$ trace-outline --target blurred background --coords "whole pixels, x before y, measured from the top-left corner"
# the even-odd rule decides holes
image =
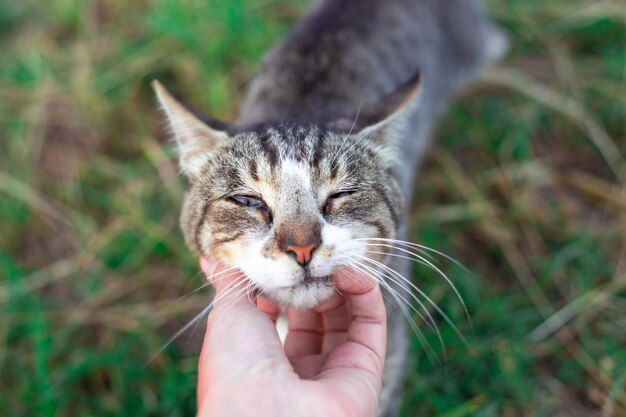
[[[194,291],[204,283],[195,259],[185,247],[177,223],[184,180],[178,176],[170,142],[164,133],[148,83],[155,77],[213,116],[232,120],[245,88],[265,51],[290,28],[306,8],[308,1],[266,0],[0,0],[0,416],[193,416],[195,409],[196,361],[204,320],[162,350],[168,339],[210,301],[209,290]],[[412,240],[434,247],[458,259],[472,274],[446,261],[442,264],[468,305],[474,329],[450,289],[431,271],[415,266],[414,279],[449,315],[470,343],[467,348],[447,323],[439,321],[446,351],[440,348],[435,334],[423,329],[440,362],[429,360],[417,337],[411,337],[411,357],[402,410],[402,416],[626,416],[626,174],[623,155],[626,150],[626,4],[621,0],[531,0],[506,2],[487,0],[490,15],[510,34],[512,49],[502,64],[492,69],[456,102],[436,133],[434,144],[416,182],[416,201],[411,212]]]

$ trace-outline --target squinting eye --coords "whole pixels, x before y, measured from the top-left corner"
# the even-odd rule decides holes
[[[328,215],[329,213],[332,209],[333,205],[333,201],[336,200],[346,197],[356,192],[353,190],[347,190],[349,191],[345,191],[339,192],[329,195],[322,209],[322,212],[324,216]]]
[[[344,192],[339,192],[331,195],[327,198],[330,200],[331,199],[337,199],[345,197],[354,193],[356,191],[342,191]]]
[[[237,195],[235,196],[231,196],[230,199],[234,202],[240,205],[251,208],[257,208],[264,207],[265,205],[263,201],[259,199],[247,196],[241,196]]]

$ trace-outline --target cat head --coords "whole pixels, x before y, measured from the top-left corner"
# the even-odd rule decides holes
[[[406,126],[408,110],[414,105],[420,80],[416,77],[376,104],[364,109],[352,117],[311,123],[290,122],[274,123],[236,129],[197,114],[172,96],[162,85],[155,81],[153,86],[178,144],[180,169],[188,177],[190,185],[183,202],[181,225],[187,245],[198,254],[209,256],[229,266],[239,268],[263,295],[284,305],[309,309],[335,292],[329,277],[339,268],[361,261],[363,256],[382,262],[386,252],[385,246],[370,246],[376,242],[364,240],[370,238],[394,238],[403,207],[401,192],[391,169],[396,158],[395,143]]]

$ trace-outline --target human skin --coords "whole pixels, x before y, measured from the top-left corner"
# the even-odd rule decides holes
[[[263,416],[288,417],[326,416],[331,417],[362,417],[375,415],[381,391],[386,342],[386,314],[379,286],[371,278],[353,270],[341,270],[332,278],[339,293],[310,311],[292,310],[287,311],[289,331],[283,347],[274,323],[280,308],[262,297],[249,296],[244,289],[246,284],[240,273],[230,273],[220,264],[203,257],[200,264],[206,276],[215,277],[216,303],[208,318],[207,329],[199,362],[198,391],[198,417],[226,416],[233,417]]]

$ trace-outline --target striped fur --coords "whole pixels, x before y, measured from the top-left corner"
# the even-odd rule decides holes
[[[390,171],[380,146],[371,144],[366,136],[329,131],[321,126],[285,123],[233,134],[227,142],[210,151],[209,156],[186,196],[181,221],[187,244],[197,253],[212,256],[227,264],[241,268],[265,295],[283,304],[301,308],[310,307],[332,294],[333,290],[328,277],[338,268],[348,264],[350,259],[364,255],[365,247],[352,239],[371,237],[394,238],[396,234],[399,213],[403,210],[402,197],[398,182]],[[292,255],[281,249],[280,241],[301,234],[303,230],[315,230],[321,237],[321,245],[314,251],[311,263],[305,269],[295,262]],[[262,209],[243,207],[230,199],[234,194],[260,198],[266,204]],[[345,191],[352,194],[329,200],[330,196]]]
[[[320,0],[284,40],[269,52],[251,84],[237,121],[230,127],[201,116],[173,98],[156,82],[155,89],[179,144],[181,169],[191,181],[183,205],[181,224],[188,246],[198,253],[212,256],[243,271],[266,295],[286,305],[309,308],[333,293],[328,276],[355,256],[363,255],[366,249],[355,239],[365,237],[406,238],[406,201],[413,199],[413,175],[425,152],[431,130],[453,96],[487,64],[505,53],[506,39],[491,25],[476,0]],[[388,304],[388,346],[379,417],[396,415],[405,362],[406,342],[404,317],[397,305]],[[285,240],[321,242],[305,269],[283,248]],[[409,276],[409,263],[401,257],[380,256],[380,260],[400,274]],[[253,197],[265,202],[258,208],[244,207],[232,200],[232,195]],[[415,75],[419,70],[424,85],[416,95],[418,83]]]

